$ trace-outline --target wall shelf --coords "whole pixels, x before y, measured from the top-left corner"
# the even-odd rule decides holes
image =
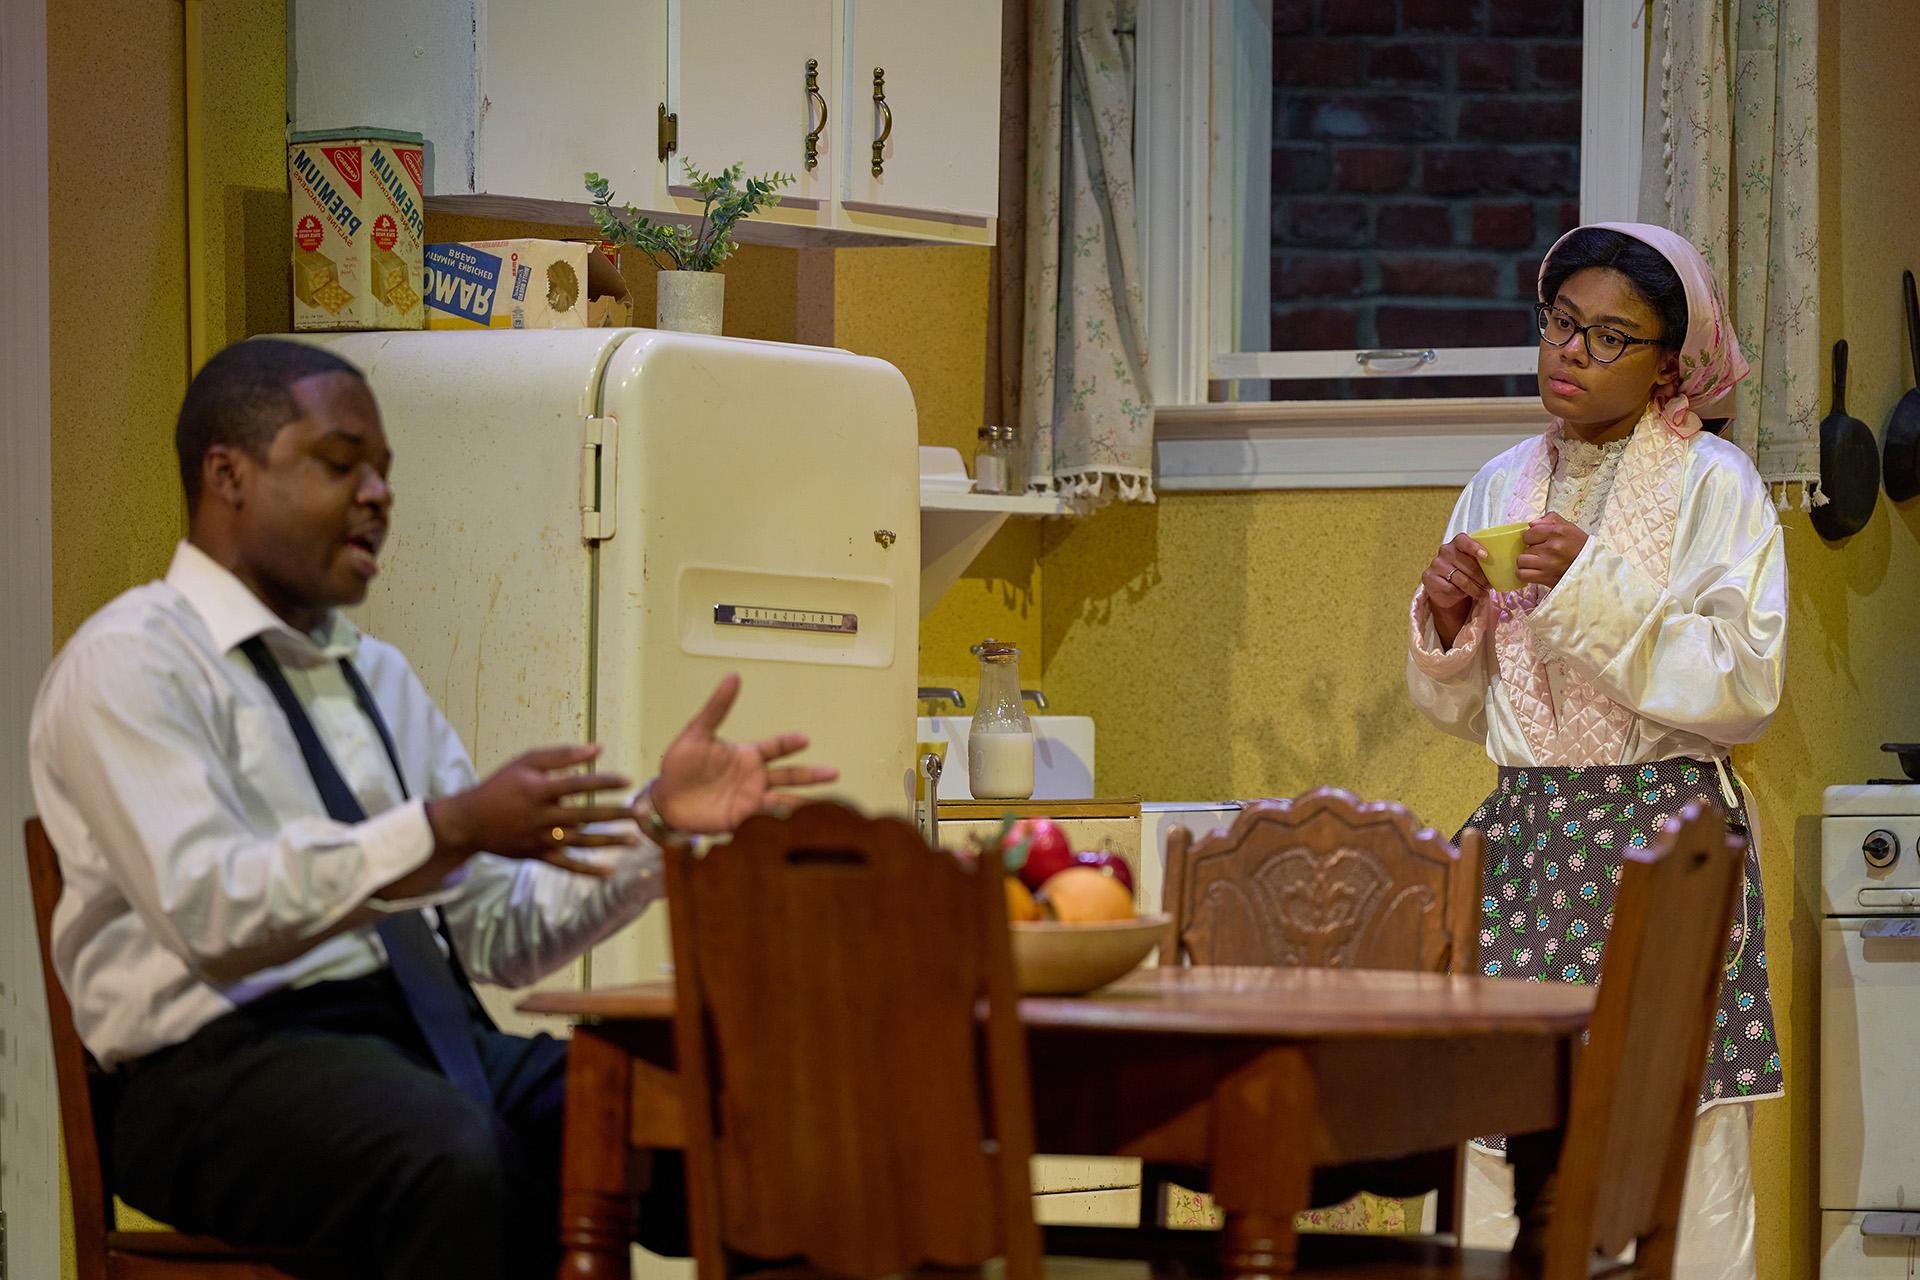
[[[1070,514],[1076,509],[1071,499],[1060,496],[1044,494],[1007,495],[966,492],[953,492],[922,487],[920,504],[923,514],[932,511],[946,512],[999,513],[1005,515],[1053,516]]]
[[[946,491],[923,487],[921,491],[921,617],[925,617],[970,565],[1008,518],[1063,516],[1077,510],[1073,501],[1065,497],[1045,494],[1005,495]]]

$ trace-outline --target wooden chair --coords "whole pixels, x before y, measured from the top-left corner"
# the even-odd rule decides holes
[[[1363,803],[1347,792],[1324,787],[1292,800],[1260,800],[1247,803],[1229,829],[1197,839],[1180,827],[1169,833],[1164,899],[1170,919],[1160,952],[1162,963],[1474,972],[1477,967],[1483,845],[1479,831],[1468,828],[1459,850],[1395,802]]]
[[[1303,1241],[1300,1275],[1318,1280],[1462,1280],[1466,1277],[1506,1280],[1511,1261],[1533,1262],[1542,1280],[1586,1280],[1597,1275],[1669,1280],[1702,1072],[1726,958],[1725,947],[1742,882],[1746,841],[1728,833],[1722,813],[1710,803],[1689,805],[1648,851],[1628,850],[1606,946],[1595,1014],[1576,1069],[1564,1139],[1552,1175],[1527,1216],[1515,1252],[1458,1249],[1427,1241],[1332,1239]],[[1636,1249],[1630,1264],[1613,1261],[1630,1244]]]
[[[866,1278],[1004,1261],[1008,1280],[1033,1280],[1040,1270],[1040,1237],[1032,1216],[1029,1181],[1033,1118],[997,850],[973,866],[925,845],[911,825],[817,802],[785,818],[752,817],[725,848],[700,859],[684,847],[668,849],[666,868],[677,991],[675,1033],[685,1108],[690,1223],[700,1280],[720,1280],[734,1265]]]
[[[1160,949],[1160,964],[1294,966],[1474,973],[1478,967],[1483,842],[1480,831],[1467,828],[1458,851],[1441,833],[1421,826],[1403,805],[1389,802],[1364,803],[1345,791],[1323,787],[1291,800],[1259,800],[1248,803],[1228,829],[1198,838],[1181,827],[1169,832],[1164,896],[1169,922]],[[1315,1203],[1340,1203],[1362,1189],[1383,1193],[1439,1192],[1437,1219],[1444,1229],[1458,1229],[1464,1151],[1456,1149],[1381,1168],[1322,1173]],[[1148,1164],[1142,1175],[1141,1226],[1154,1228],[1165,1221],[1167,1182],[1204,1183],[1205,1177]]]
[[[102,1161],[92,1091],[99,1070],[77,1036],[70,1004],[52,963],[51,920],[64,883],[57,856],[38,818],[25,823],[26,858],[41,957],[74,1222],[74,1242],[78,1280],[293,1280],[275,1264],[293,1259],[287,1251],[241,1249],[207,1237],[168,1231],[116,1231],[112,1188]]]

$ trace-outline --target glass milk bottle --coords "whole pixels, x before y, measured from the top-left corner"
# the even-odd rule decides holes
[[[968,743],[968,765],[971,793],[977,799],[1030,799],[1034,786],[1034,745],[1032,727],[1021,700],[1017,646],[989,639],[971,649],[981,663],[980,687]]]

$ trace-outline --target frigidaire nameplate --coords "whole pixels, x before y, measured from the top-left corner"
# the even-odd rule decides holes
[[[714,622],[719,625],[844,634],[858,634],[858,618],[856,614],[811,610],[803,610],[724,604],[715,604],[714,609]]]

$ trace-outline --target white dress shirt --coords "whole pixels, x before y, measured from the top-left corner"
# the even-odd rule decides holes
[[[1598,537],[1592,537],[1527,622],[1549,657],[1575,667],[1607,696],[1634,714],[1623,758],[1591,764],[1637,764],[1679,757],[1724,760],[1732,745],[1755,741],[1780,704],[1784,676],[1787,606],[1786,550],[1773,501],[1745,453],[1717,436],[1702,434],[1687,451],[1667,584],[1658,584]],[[1463,630],[1452,649],[1442,644],[1422,595],[1417,601],[1406,676],[1413,702],[1438,728],[1483,744],[1493,762],[1506,767],[1537,764],[1503,686],[1491,639]],[[1530,440],[1487,463],[1461,494],[1444,537],[1504,523],[1509,495],[1535,442]]]
[[[657,847],[575,853],[613,866],[609,879],[583,877],[540,862],[476,855],[426,899],[382,902],[376,892],[426,862],[434,845],[422,802],[468,789],[477,779],[466,750],[402,655],[334,613],[310,636],[291,629],[233,575],[191,544],[181,543],[165,580],[129,590],[91,617],[51,664],[30,722],[30,761],[34,794],[66,879],[53,923],[53,955],[84,1043],[108,1067],[184,1040],[213,1019],[275,990],[373,973],[387,962],[374,925],[386,915],[425,907],[431,924],[438,908],[473,980],[521,987],[558,968],[626,923],[663,891]],[[284,714],[238,647],[262,634],[342,776],[370,816],[355,825],[329,819]],[[387,721],[411,799],[404,800],[385,749],[337,665],[351,658]]]

